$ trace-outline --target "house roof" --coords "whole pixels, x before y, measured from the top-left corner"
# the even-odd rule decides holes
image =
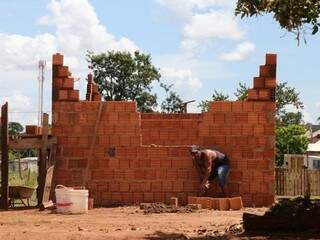
[[[315,132],[320,130],[320,125],[311,125],[312,132]]]
[[[311,152],[320,152],[320,140],[315,143],[312,143],[308,145],[308,150],[306,151]]]

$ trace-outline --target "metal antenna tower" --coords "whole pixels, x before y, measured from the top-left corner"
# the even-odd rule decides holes
[[[45,77],[44,74],[45,73],[46,61],[42,60],[41,59],[38,63],[39,74],[38,77],[39,84],[38,93],[38,125],[41,126],[42,126],[42,120],[43,122],[42,116],[43,118],[43,89]]]

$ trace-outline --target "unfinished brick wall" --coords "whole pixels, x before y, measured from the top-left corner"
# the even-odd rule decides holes
[[[137,112],[136,103],[132,102],[100,102],[101,96],[92,94],[92,89],[96,87],[89,76],[86,101],[79,101],[71,84],[67,86],[63,84],[66,79],[73,79],[64,71],[62,55],[53,55],[53,90],[54,94],[53,111],[53,133],[58,139],[57,166],[55,173],[55,183],[70,186],[79,186],[83,183],[86,167],[90,167],[86,184],[95,200],[95,204],[108,205],[116,202],[131,203],[162,201],[168,203],[171,197],[178,197],[181,204],[187,202],[187,196],[194,196],[198,194],[199,180],[186,145],[197,144],[203,147],[216,148],[226,153],[231,161],[231,168],[229,186],[233,196],[242,195],[245,206],[253,206],[270,205],[274,200],[274,114],[275,110],[274,95],[275,83],[276,55],[270,54],[267,58],[266,65],[260,67],[260,76],[254,79],[254,87],[249,93],[248,101],[222,102],[213,102],[208,112],[201,114],[141,114]],[[97,121],[101,108],[101,121]]]
[[[184,145],[199,144],[199,125],[202,120],[202,114],[164,114],[142,113],[141,116],[142,144],[147,145],[154,144],[167,146],[174,145]]]

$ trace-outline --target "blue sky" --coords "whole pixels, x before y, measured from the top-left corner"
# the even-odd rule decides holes
[[[9,100],[12,120],[32,123],[36,121],[37,101],[37,61],[44,58],[48,63],[45,88],[45,110],[49,111],[51,106],[50,63],[51,55],[58,51],[64,54],[73,74],[81,80],[76,84],[83,97],[85,92],[85,77],[88,71],[85,59],[86,49],[100,52],[112,49],[133,51],[137,49],[152,55],[153,63],[161,69],[163,81],[175,84],[175,90],[186,100],[194,99],[198,101],[209,98],[215,89],[224,91],[232,97],[239,81],[252,85],[252,78],[258,74],[258,66],[264,63],[265,52],[278,53],[278,81],[288,81],[289,85],[297,88],[306,107],[304,111],[306,121],[315,122],[320,113],[320,105],[318,71],[320,64],[318,57],[320,53],[320,36],[307,36],[307,44],[302,43],[298,47],[293,35],[284,31],[273,21],[271,16],[241,20],[232,16],[234,4],[231,0],[106,0],[31,0],[27,1],[15,0],[1,0],[0,5],[2,12],[0,16],[0,85],[0,101]],[[160,100],[164,94],[156,87]],[[196,111],[196,103],[189,110]]]

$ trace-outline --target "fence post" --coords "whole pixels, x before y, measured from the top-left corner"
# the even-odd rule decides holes
[[[9,169],[8,164],[8,103],[4,103],[6,104],[2,106],[1,111],[1,200],[0,204],[2,209],[7,210],[9,206],[8,207],[9,187],[9,183],[8,173]]]

